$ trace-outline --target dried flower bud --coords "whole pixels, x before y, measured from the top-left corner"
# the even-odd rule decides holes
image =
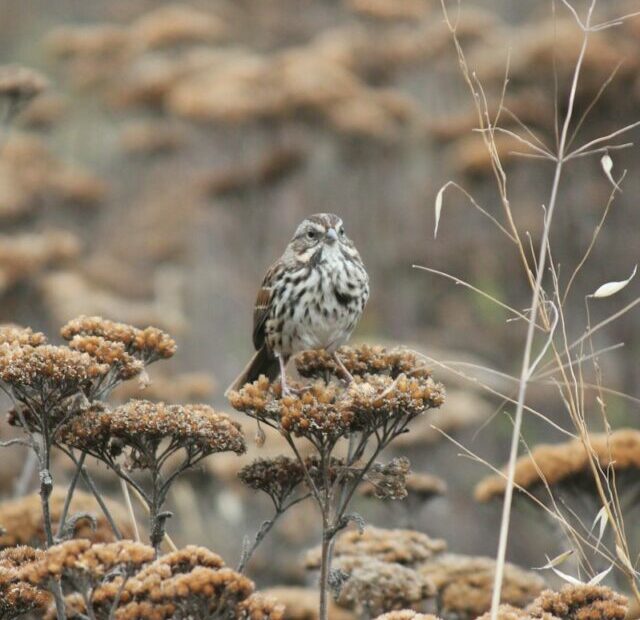
[[[283,456],[279,456],[271,459],[259,458],[241,469],[238,476],[243,483],[253,489],[262,491],[268,494],[277,506],[281,506],[287,498],[304,479],[304,472],[299,462],[294,459]]]

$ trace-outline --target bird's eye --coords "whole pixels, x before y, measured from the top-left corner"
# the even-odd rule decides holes
[[[344,237],[345,233],[345,232],[344,228],[340,228],[338,232],[338,233],[340,237]]]
[[[314,230],[308,230],[306,234],[307,239],[312,240],[316,238],[317,234]]]

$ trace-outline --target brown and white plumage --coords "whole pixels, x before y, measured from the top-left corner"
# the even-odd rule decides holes
[[[300,224],[282,256],[267,271],[256,300],[253,325],[253,342],[257,351],[250,363],[229,388],[236,389],[264,374],[273,381],[282,371],[283,384],[285,388],[284,367],[291,356],[304,350],[323,349],[333,352],[349,338],[361,315],[369,295],[368,277],[358,251],[346,234],[341,220],[337,215],[322,213],[310,216]]]

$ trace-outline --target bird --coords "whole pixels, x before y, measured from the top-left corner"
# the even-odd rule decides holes
[[[267,271],[256,299],[253,318],[253,342],[256,352],[248,364],[226,391],[227,395],[264,375],[272,382],[280,377],[283,396],[291,393],[286,377],[286,366],[291,356],[304,351],[324,349],[331,354],[348,382],[353,379],[335,351],[349,339],[361,316],[369,297],[369,278],[360,255],[351,239],[346,234],[342,219],[337,215],[330,213],[318,213],[308,217],[300,223],[281,257]]]

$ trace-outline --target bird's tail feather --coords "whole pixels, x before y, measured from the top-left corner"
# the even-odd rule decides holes
[[[271,382],[280,375],[280,367],[278,359],[267,348],[264,344],[254,355],[245,368],[226,390],[224,394],[226,398],[230,392],[239,390],[243,385],[254,381],[264,374]]]

